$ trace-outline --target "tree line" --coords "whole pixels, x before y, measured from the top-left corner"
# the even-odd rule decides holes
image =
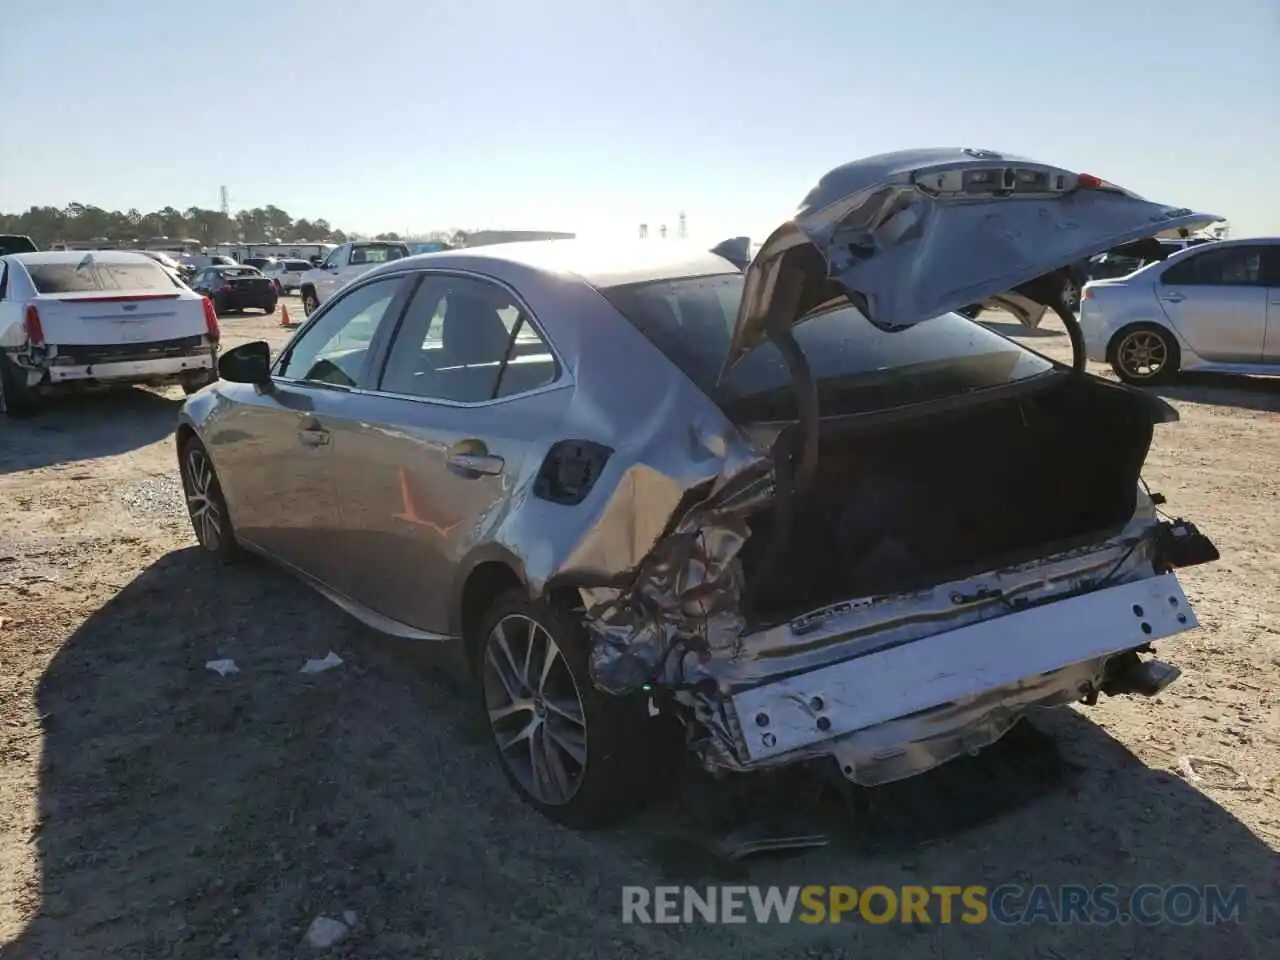
[[[287,212],[273,205],[245,210],[228,215],[218,210],[191,207],[183,211],[170,207],[145,214],[136,209],[110,211],[91,205],[71,203],[61,209],[53,206],[33,206],[22,214],[0,213],[0,233],[29,235],[42,250],[57,242],[92,242],[106,240],[113,245],[145,242],[149,238],[164,236],[174,240],[194,240],[204,245],[227,242],[306,241],[343,243],[348,235],[323,220],[293,219]]]

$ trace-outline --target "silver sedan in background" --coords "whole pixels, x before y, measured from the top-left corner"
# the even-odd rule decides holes
[[[1136,385],[1167,383],[1180,371],[1238,374],[1280,375],[1280,238],[1266,237],[1213,242],[1188,248],[1122,277],[1091,282],[1084,287],[1079,320],[1090,360],[1109,362],[1120,379]]]
[[[876,156],[831,170],[744,269],[741,242],[710,252],[674,241],[595,245],[572,240],[490,246],[397,259],[356,278],[319,308],[276,358],[261,341],[225,352],[218,382],[187,401],[175,439],[182,478],[199,543],[226,560],[245,547],[286,565],[351,614],[394,636],[463,642],[503,771],[525,801],[564,824],[589,825],[627,809],[684,743],[710,771],[749,771],[814,760],[860,786],[902,779],[996,741],[1031,708],[1164,689],[1178,670],[1149,657],[1151,643],[1197,625],[1172,568],[1215,559],[1214,547],[1186,521],[1162,521],[1138,480],[1155,425],[1177,417],[1163,400],[1051,361],[951,311],[1018,287],[1106,248],[1218,218],[1147,201],[1097,178],[990,151],[933,149]]]

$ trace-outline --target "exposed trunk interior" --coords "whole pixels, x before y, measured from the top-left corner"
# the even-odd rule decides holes
[[[809,487],[794,496],[791,533],[783,550],[775,552],[776,506],[749,519],[752,533],[741,554],[746,579],[748,616],[755,625],[771,624],[838,600],[921,587],[971,575],[1123,526],[1134,512],[1140,472],[1152,438],[1153,419],[1145,398],[1086,377],[1063,375],[1035,393],[867,429],[851,429],[834,437],[824,428],[817,468]]]

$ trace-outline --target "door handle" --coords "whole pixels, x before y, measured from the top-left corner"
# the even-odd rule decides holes
[[[495,455],[479,453],[454,452],[449,454],[447,462],[452,467],[472,473],[487,475],[497,475],[502,472],[505,462],[503,458]]]
[[[299,431],[299,439],[302,444],[309,447],[316,447],[326,445],[330,442],[330,435],[328,431],[321,429],[304,429]]]
[[[1162,297],[1161,299],[1167,302],[1175,303],[1179,303],[1185,300],[1185,296],[1179,293],[1174,293]]]

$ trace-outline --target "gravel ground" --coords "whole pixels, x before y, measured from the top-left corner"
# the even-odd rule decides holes
[[[718,785],[692,771],[637,820],[603,833],[578,834],[551,826],[516,801],[498,773],[466,683],[432,650],[374,635],[284,574],[260,562],[220,569],[193,547],[175,469],[170,432],[181,394],[138,390],[57,403],[35,421],[0,423],[0,944],[4,957],[287,957],[318,954],[301,941],[315,916],[356,914],[347,936],[327,955],[365,958],[654,957],[724,958],[892,956],[1254,958],[1280,939],[1275,900],[1280,829],[1280,509],[1280,384],[1200,379],[1165,391],[1184,419],[1160,428],[1146,476],[1174,511],[1194,519],[1222,548],[1223,560],[1183,574],[1204,627],[1161,647],[1185,676],[1153,702],[1121,698],[1057,712],[981,756],[870,794],[852,811],[798,773]],[[1210,884],[1250,886],[1247,921],[1213,926],[884,924],[646,927],[620,923],[621,886],[662,882],[788,884]],[[790,859],[731,864],[714,854],[713,840],[763,809],[801,814],[828,830],[830,846]],[[288,336],[270,317],[228,319],[227,342]],[[1023,341],[1058,358],[1069,354],[1062,329],[1051,327]],[[302,662],[335,651],[343,666],[315,676],[298,674]],[[1197,781],[1180,766],[1187,755],[1221,760]],[[233,657],[241,672],[220,677],[203,664]]]

